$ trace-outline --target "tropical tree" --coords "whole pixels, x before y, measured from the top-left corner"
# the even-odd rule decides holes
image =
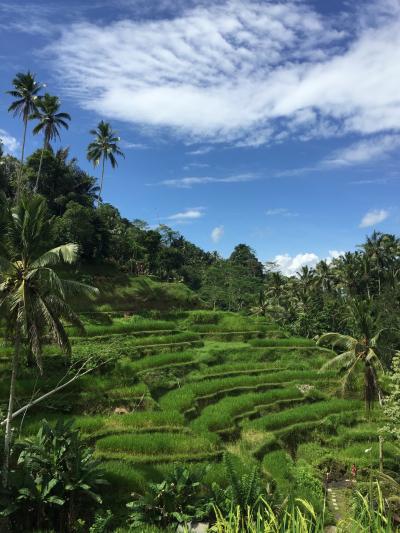
[[[394,346],[398,344],[400,337],[400,332],[391,328],[382,328],[377,331],[377,320],[373,315],[371,301],[354,301],[350,306],[351,317],[358,335],[354,337],[337,333],[327,333],[321,336],[318,341],[318,345],[329,345],[333,348],[342,351],[323,366],[321,371],[333,366],[339,366],[343,372],[342,385],[342,392],[345,393],[354,374],[361,366],[364,376],[364,396],[367,412],[371,409],[374,400],[378,400],[381,407],[383,406],[383,397],[379,381],[379,372],[387,369],[394,354]],[[379,455],[380,471],[383,472],[383,437],[379,434]]]
[[[356,371],[362,368],[364,376],[364,395],[367,411],[371,408],[373,401],[377,399],[382,403],[382,395],[378,378],[379,372],[387,368],[394,353],[393,347],[400,338],[400,332],[390,328],[384,328],[377,330],[377,320],[373,313],[370,302],[354,300],[350,305],[350,320],[354,325],[355,336],[346,335],[338,333],[325,333],[318,340],[318,345],[328,345],[341,352],[322,366],[321,371],[334,366],[338,367],[343,371],[342,386],[343,394],[347,391]]]
[[[9,399],[5,429],[4,452],[4,462],[2,476],[3,487],[7,485],[8,478],[11,438],[11,429],[15,400],[15,390],[22,342],[26,342],[38,365],[41,373],[43,368],[42,359],[42,346],[45,335],[58,345],[68,355],[71,350],[69,340],[61,319],[65,319],[78,327],[82,327],[80,320],[67,303],[68,295],[91,295],[96,293],[96,289],[79,283],[60,279],[54,267],[62,263],[73,263],[77,258],[77,245],[70,243],[48,250],[47,243],[53,220],[48,216],[44,199],[35,195],[29,197],[21,197],[16,207],[11,209],[4,199],[0,208],[0,308],[7,320],[7,333],[14,345],[14,353],[12,359]]]
[[[117,144],[121,140],[112,129],[109,123],[102,121],[100,121],[96,129],[91,130],[90,133],[94,136],[94,140],[89,145],[87,151],[87,159],[92,162],[95,167],[101,163],[102,167],[100,187],[98,199],[100,200],[103,186],[105,163],[108,159],[113,169],[117,166],[117,162],[116,155],[126,157]]]
[[[47,93],[37,102],[37,108],[30,118],[39,121],[37,125],[34,127],[33,132],[35,135],[41,132],[44,134],[44,140],[34,191],[37,192],[42,164],[44,151],[51,149],[50,141],[60,137],[60,128],[69,129],[68,121],[72,120],[68,113],[60,112],[60,99]]]
[[[17,186],[17,200],[21,191],[22,166],[24,161],[24,156],[28,121],[33,114],[37,111],[37,106],[40,99],[39,94],[43,85],[36,81],[35,76],[29,71],[26,73],[18,73],[12,81],[14,88],[6,93],[16,99],[11,104],[8,109],[9,112],[13,112],[14,116],[18,116],[22,117],[24,126],[22,147],[21,152],[21,166]]]

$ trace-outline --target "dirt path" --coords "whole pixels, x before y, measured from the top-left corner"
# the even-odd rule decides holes
[[[352,486],[351,481],[347,480],[331,482],[327,484],[327,502],[328,506],[334,517],[336,522],[339,522],[341,520],[345,520],[350,514],[350,493]],[[335,531],[331,529],[330,531]]]

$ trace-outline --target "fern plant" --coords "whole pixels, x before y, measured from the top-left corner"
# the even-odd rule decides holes
[[[242,526],[245,527],[246,517],[254,517],[256,516],[263,501],[267,496],[267,489],[262,486],[260,472],[258,465],[253,466],[250,470],[243,472],[240,462],[231,454],[225,453],[223,460],[226,472],[226,477],[228,481],[228,487],[223,489],[215,483],[212,486],[214,509],[218,509],[227,515],[235,509],[239,510],[239,514],[243,521]]]

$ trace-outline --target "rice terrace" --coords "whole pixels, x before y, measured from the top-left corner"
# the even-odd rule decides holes
[[[15,3],[0,0],[1,63],[0,88],[0,533],[394,533],[400,531],[400,234],[399,230],[400,64],[400,4],[395,0],[325,2],[321,0],[122,0],[107,2],[31,0]]]

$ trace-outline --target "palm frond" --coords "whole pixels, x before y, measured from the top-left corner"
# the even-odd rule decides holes
[[[339,333],[330,332],[322,335],[317,341],[317,345],[327,346],[331,346],[333,348],[343,348],[347,350],[354,349],[358,345],[358,340],[348,335],[343,335]]]
[[[31,267],[36,268],[49,266],[53,266],[59,264],[63,262],[71,264],[77,260],[78,254],[78,245],[73,243],[63,245],[59,246],[48,251],[43,254],[32,263]]]
[[[328,361],[321,367],[320,372],[323,372],[328,369],[334,367],[346,367],[353,362],[355,358],[355,354],[354,351],[350,350],[350,351],[343,352],[342,354],[337,355]]]

